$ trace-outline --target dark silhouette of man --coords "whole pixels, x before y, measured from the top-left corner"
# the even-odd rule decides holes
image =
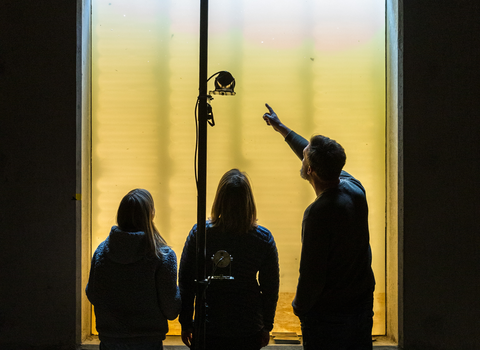
[[[371,253],[369,241],[368,212],[365,190],[360,182],[342,169],[346,160],[346,155],[342,146],[330,138],[319,135],[314,136],[308,141],[284,125],[270,106],[265,104],[269,111],[263,115],[264,121],[283,136],[296,155],[302,160],[301,176],[311,184],[317,197],[305,210],[302,225],[302,247],[299,276],[296,295],[292,303],[294,312],[299,318],[301,322],[304,349],[353,350],[372,349],[373,297],[375,282],[371,264]]]

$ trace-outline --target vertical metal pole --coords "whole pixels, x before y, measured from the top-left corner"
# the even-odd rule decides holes
[[[194,349],[201,350],[205,349],[205,323],[204,282],[206,278],[205,261],[206,249],[206,227],[205,223],[206,217],[206,186],[207,164],[207,86],[208,46],[208,0],[200,0],[200,38],[199,89],[198,152],[197,217],[196,251],[197,255],[197,285],[195,315],[194,340]]]

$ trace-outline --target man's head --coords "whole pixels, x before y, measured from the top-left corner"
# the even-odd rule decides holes
[[[346,161],[346,155],[343,147],[334,140],[321,135],[314,135],[310,140],[309,145],[304,150],[304,157],[301,172],[301,177],[310,181],[311,175],[308,168],[315,173],[321,181],[328,182],[338,180],[342,169]]]

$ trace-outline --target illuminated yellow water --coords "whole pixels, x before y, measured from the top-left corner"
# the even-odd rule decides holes
[[[236,79],[236,97],[216,97],[212,103],[216,126],[208,130],[207,212],[211,206],[218,181],[225,171],[235,167],[247,172],[253,185],[260,224],[270,229],[275,237],[279,251],[281,275],[281,300],[274,330],[300,331],[298,321],[289,307],[298,277],[301,223],[304,210],[315,197],[312,188],[299,177],[300,162],[279,135],[266,126],[262,118],[265,102],[269,103],[287,125],[307,138],[317,132],[335,139],[345,147],[347,154],[346,170],[362,181],[367,190],[370,212],[370,227],[374,269],[377,281],[374,334],[384,334],[385,266],[385,143],[384,2],[376,0],[306,1],[228,1],[210,0],[209,75],[221,70],[229,70]],[[141,0],[94,0],[93,7],[92,199],[93,250],[105,239],[115,221],[115,213],[121,198],[132,188],[146,188],[153,194],[156,206],[156,225],[180,258],[186,236],[196,220],[196,191],[194,177],[195,124],[194,108],[198,90],[199,2],[190,0],[175,1]],[[171,323],[171,333],[179,333],[177,321]]]

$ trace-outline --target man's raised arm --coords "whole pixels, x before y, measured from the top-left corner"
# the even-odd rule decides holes
[[[273,129],[281,134],[294,152],[301,161],[303,158],[303,149],[307,146],[309,142],[304,138],[293,131],[281,122],[277,115],[271,107],[267,103],[265,105],[269,111],[263,115],[263,119],[266,121],[267,125],[271,125]]]

